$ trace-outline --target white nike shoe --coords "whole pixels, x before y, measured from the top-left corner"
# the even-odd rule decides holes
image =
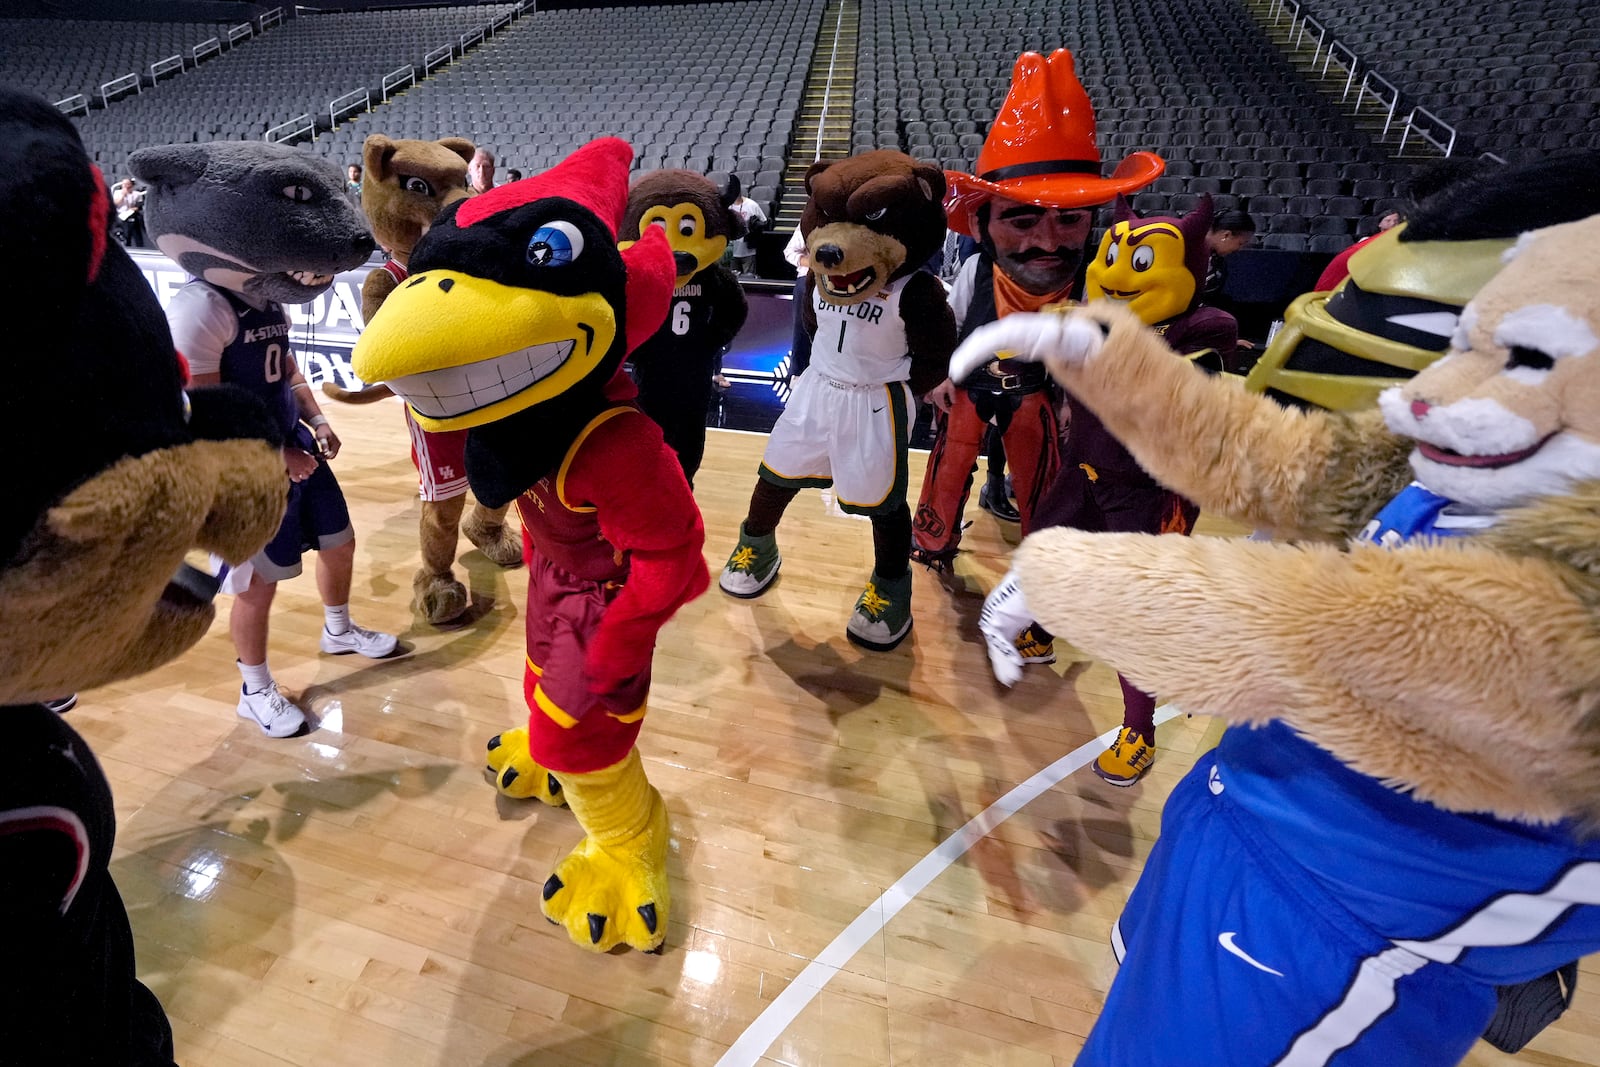
[[[325,626],[321,634],[320,647],[322,652],[337,655],[358,653],[369,658],[379,659],[387,657],[395,651],[398,642],[396,636],[368,630],[351,622],[349,629],[344,634],[335,635],[329,632]]]
[[[270,737],[283,738],[295,736],[305,730],[307,723],[303,711],[285,697],[274,681],[266,688],[254,693],[247,692],[241,685],[241,696],[237,709],[239,717],[254,722]]]

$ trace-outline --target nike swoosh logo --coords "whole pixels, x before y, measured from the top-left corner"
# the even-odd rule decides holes
[[[1280,977],[1284,977],[1283,973],[1259,962],[1234,944],[1235,931],[1226,931],[1218,935],[1218,942],[1224,950],[1237,957],[1259,970]]]
[[[880,413],[886,409],[882,408],[874,408],[872,411],[873,414]]]

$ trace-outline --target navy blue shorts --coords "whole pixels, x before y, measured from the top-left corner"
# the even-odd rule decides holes
[[[1148,1065],[1203,1064],[1232,1067],[1369,1067],[1454,1065],[1466,1055],[1494,1011],[1495,991],[1443,964],[1429,962],[1368,930],[1259,835],[1227,794],[1226,770],[1204,755],[1171,795],[1163,814],[1161,836],[1112,935],[1121,966],[1077,1067],[1144,1067]]]
[[[302,569],[301,558],[306,551],[333,548],[353,540],[354,534],[345,500],[331,468],[327,463],[319,461],[315,472],[304,482],[290,484],[286,514],[275,536],[250,562],[264,581],[275,582],[298,576]]]

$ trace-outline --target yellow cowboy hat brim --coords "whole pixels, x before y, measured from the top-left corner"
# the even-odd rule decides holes
[[[980,238],[976,216],[978,208],[996,196],[1023,203],[1058,209],[1091,208],[1111,201],[1116,195],[1133,192],[1151,183],[1165,171],[1165,161],[1153,152],[1130,153],[1107,179],[1088,174],[1059,173],[1011,178],[993,182],[960,172],[946,171],[947,189],[945,204],[950,229],[975,239]]]

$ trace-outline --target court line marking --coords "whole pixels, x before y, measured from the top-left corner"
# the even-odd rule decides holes
[[[717,1067],[752,1067],[839,971],[909,903],[977,843],[1027,804],[1094,760],[1114,740],[1120,725],[1079,747],[1014,787],[943,841],[887,889],[851,923],[772,1001],[717,1062]],[[1183,713],[1170,703],[1155,710],[1157,725]]]

